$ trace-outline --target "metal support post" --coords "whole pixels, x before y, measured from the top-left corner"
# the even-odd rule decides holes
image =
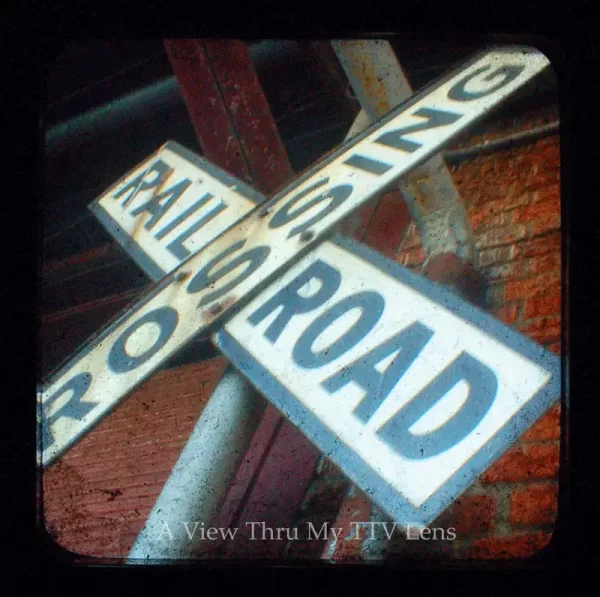
[[[204,409],[147,520],[129,553],[128,563],[141,563],[158,559],[186,559],[203,549],[199,546],[201,534],[192,532],[198,523],[209,522],[215,519],[227,490],[241,459],[245,453],[264,410],[265,401],[233,367],[229,364]],[[187,530],[183,523],[188,523]]]
[[[464,260],[473,263],[475,258],[474,242],[464,207],[449,172],[441,155],[437,154],[399,182],[398,187],[409,208],[411,216],[419,231],[426,259],[444,253],[454,253]],[[346,73],[363,110],[374,120],[382,116],[410,97],[413,92],[390,44],[383,40],[366,40],[362,41],[333,41],[332,45]]]

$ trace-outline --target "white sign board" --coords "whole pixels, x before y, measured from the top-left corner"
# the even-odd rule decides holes
[[[197,335],[214,329],[322,240],[331,228],[362,204],[439,151],[443,145],[547,67],[549,61],[537,51],[525,48],[508,48],[483,53],[415,96],[300,176],[296,181],[230,228],[223,234],[182,263],[88,342],[40,388],[38,394],[42,423],[42,465],[46,466],[61,455],[169,357]]]
[[[215,337],[216,344],[240,371],[380,506],[401,523],[428,525],[452,502],[560,396],[560,359],[459,298],[443,287],[415,275],[398,264],[361,245],[339,238],[321,244],[234,316]]]
[[[257,206],[264,198],[249,186],[171,140],[122,178],[90,205],[90,209],[106,228],[151,278],[157,280],[173,270],[184,260],[204,247]]]

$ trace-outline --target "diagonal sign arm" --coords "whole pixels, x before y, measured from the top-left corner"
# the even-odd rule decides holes
[[[490,49],[427,88],[301,176],[296,181],[186,261],[157,284],[81,349],[40,391],[43,440],[42,467],[50,464],[87,432],[125,396],[171,355],[196,335],[210,331],[254,297],[257,292],[324,238],[331,228],[357,207],[434,154],[447,142],[548,66],[548,60],[538,52],[526,48]]]

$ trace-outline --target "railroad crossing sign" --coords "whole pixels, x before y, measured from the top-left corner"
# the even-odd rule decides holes
[[[263,297],[266,286],[283,274],[285,279],[314,256],[305,257],[344,216],[439,150],[442,145],[548,66],[547,59],[532,49],[513,48],[487,51],[429,87],[298,178],[287,188],[242,218],[259,196],[249,188],[205,163],[196,193],[188,163],[175,161],[183,155],[172,143],[162,147],[160,154],[134,171],[97,201],[93,208],[144,268],[154,276],[181,262],[136,302],[89,341],[39,391],[43,435],[42,467],[52,463],[171,355],[197,334],[210,333],[231,316]],[[534,405],[519,411],[519,397],[510,398],[520,414],[505,404],[502,429],[475,431],[488,419],[471,395],[486,394],[490,411],[503,402],[495,393],[512,391],[490,362],[456,339],[452,347],[461,351],[454,361],[421,377],[430,383],[402,410],[411,416],[399,424],[385,423],[379,432],[372,426],[383,417],[374,401],[362,400],[357,412],[368,413],[368,425],[354,438],[342,434],[332,441],[352,445],[375,435],[379,443],[395,434],[419,434],[422,416],[426,419],[424,435],[451,436],[449,431],[459,419],[488,443],[463,452],[462,467],[471,457],[484,467],[507,445],[505,432],[527,427],[548,405],[558,377],[557,358],[531,346],[512,360],[540,383],[520,401]],[[416,350],[413,341],[437,362],[454,353],[435,352],[456,333],[462,334],[469,327],[439,315],[430,320],[397,321],[394,329],[408,344],[395,349],[402,363]],[[333,317],[324,303],[304,312],[329,286],[317,276],[320,288],[304,300],[298,286],[294,301],[301,313],[284,309],[268,325],[281,333],[291,315],[327,321]],[[351,460],[365,461],[354,476],[361,486],[365,485],[365,465],[380,474],[379,487],[388,486],[396,497],[403,491],[401,481],[390,486],[389,475],[403,468],[397,462],[384,470],[366,457],[376,449],[364,446],[351,454]],[[428,501],[447,481],[436,477],[439,486],[406,492],[403,499],[431,514],[433,507]],[[233,341],[246,350],[236,334],[245,326],[235,316],[216,340],[228,355]],[[399,286],[390,276],[386,283],[373,286],[372,295],[407,297],[406,275]],[[440,427],[436,432],[423,405],[435,411],[439,402],[456,412]],[[390,382],[386,374],[398,359],[393,351],[376,360],[369,356],[371,369]],[[379,312],[364,304],[350,330],[363,330],[365,339],[377,322],[366,328],[362,321]],[[345,363],[358,377],[369,374],[367,365]],[[322,446],[326,433],[311,433],[292,417],[317,445]],[[313,350],[319,335],[305,346],[305,358],[319,360]],[[336,291],[348,287],[346,299],[352,300],[352,281],[341,281]],[[338,434],[339,424],[323,418],[324,429]],[[385,351],[381,344],[359,344],[364,350]],[[460,475],[458,460],[453,460],[450,478]],[[392,391],[380,407],[389,410],[389,399],[399,404]],[[350,264],[357,249],[347,248],[346,262]],[[267,364],[265,368],[274,380],[281,374]],[[243,361],[237,361],[233,350],[232,358],[244,372]],[[335,351],[325,351],[328,365]],[[341,246],[328,243],[320,251]],[[497,335],[485,348],[498,344]],[[291,417],[289,406],[278,403]],[[209,222],[205,235],[197,233]],[[144,214],[134,226],[132,218]],[[416,367],[421,355],[412,356]],[[471,324],[471,336],[477,336],[475,327]],[[369,341],[382,340],[381,333]],[[298,331],[298,322],[288,329]],[[415,303],[427,305],[423,297]],[[300,259],[292,270],[284,271]]]

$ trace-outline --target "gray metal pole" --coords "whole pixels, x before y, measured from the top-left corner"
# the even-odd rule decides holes
[[[204,409],[147,520],[128,555],[128,563],[139,564],[158,559],[188,559],[199,546],[202,528],[207,528],[216,517],[240,461],[246,451],[266,405],[265,399],[229,364]]]
[[[426,260],[441,253],[453,253],[476,266],[476,255],[472,233],[466,212],[452,178],[441,154],[436,154],[420,167],[413,170],[397,184],[420,234]],[[390,44],[386,40],[332,41],[332,45],[348,78],[362,109],[374,119],[382,116],[412,96],[412,89]]]

